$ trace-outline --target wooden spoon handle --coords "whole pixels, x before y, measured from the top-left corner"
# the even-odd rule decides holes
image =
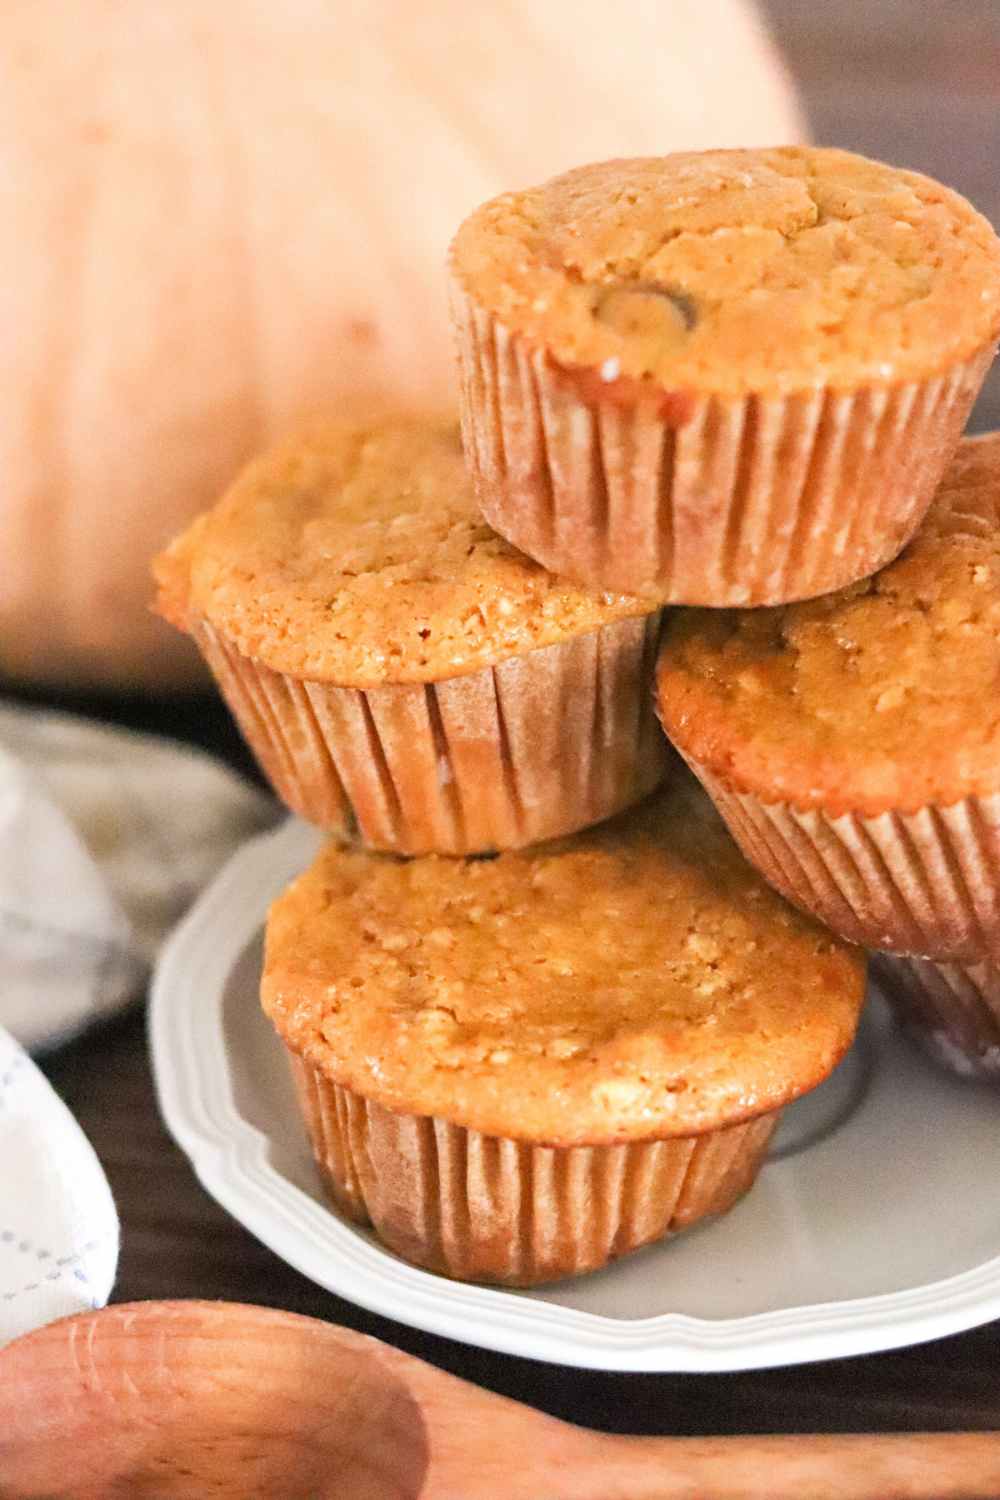
[[[177,1301],[112,1307],[44,1327],[0,1350],[0,1500],[106,1500],[109,1495],[185,1500],[210,1494],[228,1500],[290,1500],[604,1500],[996,1500],[1000,1495],[1000,1433],[706,1438],[619,1437],[578,1428],[470,1385],[394,1348],[333,1325],[269,1309]]]
[[[557,1500],[995,1500],[1000,1494],[1000,1432],[879,1435],[750,1437],[691,1439],[605,1438],[603,1481],[595,1471],[577,1490],[570,1486]]]

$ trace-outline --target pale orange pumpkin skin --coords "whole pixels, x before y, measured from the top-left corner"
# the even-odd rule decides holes
[[[370,393],[426,404],[450,389],[451,351],[443,288],[443,252],[458,221],[483,198],[589,159],[712,145],[773,143],[802,137],[801,119],[780,63],[742,0],[655,0],[623,10],[597,0],[375,1],[359,7],[328,0],[251,0],[236,6],[181,0],[6,0],[0,26],[0,678],[119,687],[192,685],[200,673],[185,642],[148,613],[148,560],[191,514],[211,502],[249,453],[310,410]]]

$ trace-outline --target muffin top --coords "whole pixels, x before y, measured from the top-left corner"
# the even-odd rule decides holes
[[[873,577],[822,599],[753,611],[682,610],[670,616],[658,668],[659,709],[665,728],[684,753],[719,774],[732,786],[770,801],[789,801],[800,808],[820,806],[834,815],[850,810],[873,816],[889,809],[912,811],[930,801],[947,805],[965,796],[1000,792],[1000,433],[963,440],[917,535],[896,561]]]
[[[592,1144],[702,1132],[771,1110],[819,1083],[853,1039],[864,990],[864,957],[785,904],[745,863],[705,796],[685,771],[673,786],[620,818],[570,838],[484,860],[459,861],[433,856],[405,862],[329,845],[270,910],[262,992],[264,1007],[287,1044],[334,1080],[396,1111],[436,1116],[484,1133],[557,1145]]]
[[[538,188],[506,194],[480,207],[462,224],[451,249],[452,274],[479,304],[563,366],[594,373],[593,394],[630,399],[646,389],[742,396],[925,378],[974,353],[1000,332],[1000,240],[966,200],[931,179],[839,150],[791,146],[777,149],[716,151],[611,161],[571,171]]]
[[[159,611],[184,629],[193,616],[207,619],[240,651],[279,672],[361,688],[393,683],[428,682],[459,675],[591,631],[613,620],[651,611],[650,600],[586,588],[553,576],[495,534],[479,516],[466,475],[457,423],[448,418],[394,417],[363,425],[327,422],[250,464],[214,509],[203,515],[155,562]]]

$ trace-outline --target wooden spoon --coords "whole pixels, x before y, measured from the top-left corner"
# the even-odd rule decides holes
[[[611,1436],[577,1428],[465,1383],[374,1339],[309,1318],[256,1307],[206,1302],[164,1302],[116,1306],[49,1325],[0,1351],[0,1495],[5,1500],[205,1500],[607,1500],[754,1500],[806,1500],[983,1500],[1000,1495],[1000,1434],[934,1434],[885,1437],[644,1438]]]

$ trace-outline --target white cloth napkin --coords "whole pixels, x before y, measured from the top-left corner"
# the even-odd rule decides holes
[[[168,741],[33,708],[0,703],[0,1341],[77,1308],[101,1305],[110,1293],[117,1256],[117,1219],[103,1172],[72,1117],[22,1050],[55,1046],[139,995],[161,939],[237,845],[276,818],[276,803],[209,757]]]
[[[275,802],[209,757],[176,743],[55,713],[0,703],[0,1021],[29,1049],[55,1044],[138,995],[162,938],[236,846],[275,817]]]
[[[119,1225],[111,1193],[97,1158],[75,1120],[28,1056],[5,1030],[0,1027],[0,1345],[52,1319],[106,1303],[113,1284],[119,1247]]]

